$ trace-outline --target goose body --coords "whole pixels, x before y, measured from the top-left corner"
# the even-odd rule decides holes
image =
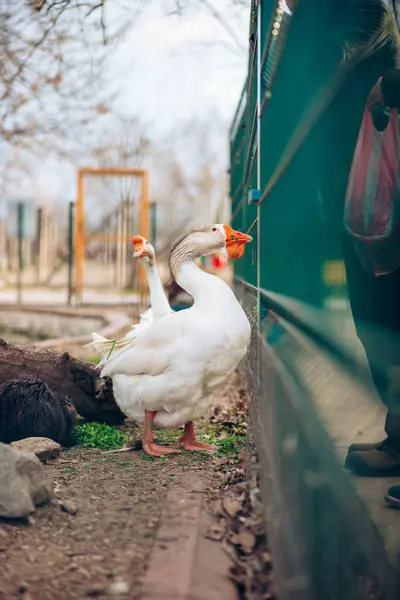
[[[194,284],[195,303],[191,308],[162,317],[145,329],[137,332],[133,344],[118,351],[109,358],[104,365],[101,375],[112,376],[116,400],[124,413],[138,421],[144,421],[145,410],[157,412],[154,424],[161,427],[174,427],[203,416],[207,410],[211,394],[232,372],[246,353],[250,338],[250,323],[229,286],[214,275],[206,274],[193,264],[182,267],[179,284],[185,289]]]
[[[232,373],[246,353],[250,341],[251,329],[247,317],[230,287],[221,279],[198,268],[194,262],[201,256],[228,249],[228,242],[235,257],[240,257],[244,252],[239,246],[251,240],[249,236],[235,232],[229,226],[215,225],[195,230],[183,238],[172,250],[170,260],[171,271],[178,284],[194,298],[194,305],[185,311],[173,312],[168,303],[169,311],[143,327],[137,326],[134,337],[123,340],[123,346],[104,360],[101,376],[110,376],[113,382],[116,401],[124,413],[138,421],[145,421],[143,448],[152,455],[154,448],[151,431],[152,424],[161,427],[174,427],[185,424],[185,432],[182,440],[188,449],[205,449],[206,445],[196,441],[192,422],[206,413],[212,393]],[[156,455],[173,451],[163,448],[163,452],[157,451]]]

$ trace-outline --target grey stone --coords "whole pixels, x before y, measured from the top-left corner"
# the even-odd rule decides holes
[[[40,460],[44,461],[48,458],[54,458],[60,455],[61,451],[61,447],[60,444],[48,438],[42,437],[31,437],[12,442],[10,445],[17,450],[21,451],[34,453]]]
[[[78,511],[78,506],[76,502],[74,500],[70,499],[66,499],[64,500],[60,500],[59,503],[61,510],[68,513],[72,515],[76,515]]]
[[[34,511],[36,506],[49,502],[53,496],[52,484],[45,472],[44,468],[40,461],[34,454],[18,451],[8,445],[0,443],[0,517],[7,518],[26,518]]]

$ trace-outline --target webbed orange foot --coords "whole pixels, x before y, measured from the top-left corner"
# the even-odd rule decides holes
[[[179,454],[182,452],[179,450],[171,447],[159,445],[153,442],[146,442],[142,442],[144,452],[149,456],[158,457],[171,454]]]

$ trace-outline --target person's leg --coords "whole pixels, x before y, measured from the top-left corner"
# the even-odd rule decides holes
[[[388,275],[377,277],[364,269],[355,252],[351,239],[347,236],[344,242],[346,271],[350,303],[358,336],[365,349],[373,380],[379,395],[388,408],[385,430],[388,436],[386,441],[367,444],[351,444],[345,466],[359,473],[367,475],[378,475],[391,474],[400,468],[400,394],[394,393],[396,389],[395,366],[400,364],[400,270]]]

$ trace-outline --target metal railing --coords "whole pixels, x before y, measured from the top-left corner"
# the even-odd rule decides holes
[[[362,600],[372,598],[396,600],[399,590],[396,570],[389,565],[384,542],[360,501],[350,477],[344,472],[332,439],[318,409],[322,397],[325,406],[335,406],[343,418],[352,418],[351,398],[369,394],[369,379],[368,370],[351,344],[347,345],[333,333],[323,316],[294,305],[290,306],[264,290],[259,290],[261,302],[257,310],[258,322],[254,320],[254,310],[257,300],[257,289],[236,277],[235,285],[237,295],[253,323],[252,341],[245,369],[253,395],[252,410],[252,427],[256,437],[260,469],[260,485],[274,568],[274,574],[279,600]]]

